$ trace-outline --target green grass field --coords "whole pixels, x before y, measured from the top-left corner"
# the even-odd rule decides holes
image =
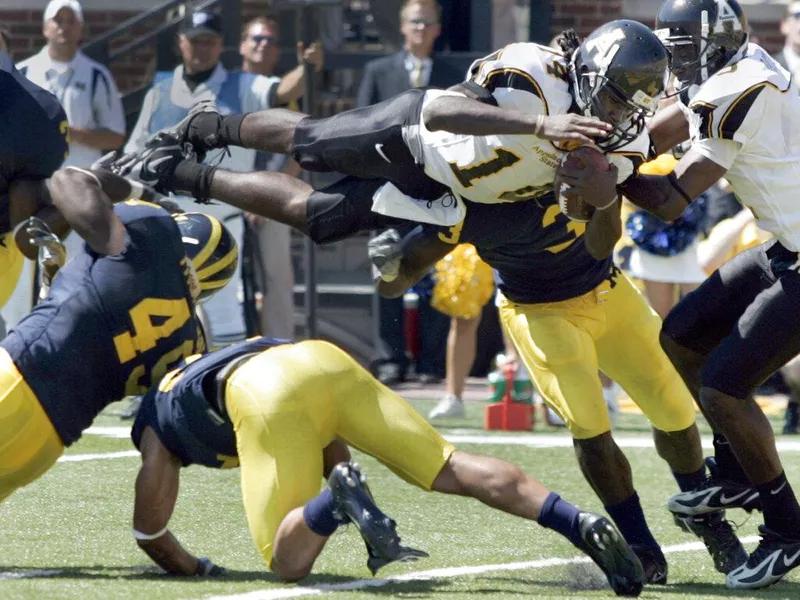
[[[136,545],[130,533],[134,479],[140,462],[132,456],[59,463],[43,478],[12,496],[2,507],[3,542],[0,557],[0,599],[195,599],[230,596],[245,600],[265,600],[320,595],[342,598],[393,597],[450,599],[509,598],[605,598],[613,595],[595,566],[572,561],[580,556],[564,539],[531,523],[501,514],[470,500],[427,494],[405,484],[369,457],[359,455],[379,504],[397,520],[405,543],[428,551],[432,557],[420,562],[388,566],[375,581],[369,576],[363,544],[352,526],[335,534],[317,564],[315,574],[300,586],[281,585],[265,568],[250,539],[242,509],[237,470],[215,471],[195,466],[184,471],[177,508],[170,527],[189,550],[232,570],[228,576],[214,580],[172,578],[160,573]],[[670,566],[670,585],[646,588],[641,598],[675,599],[730,597],[776,599],[800,599],[800,572],[769,589],[751,593],[735,593],[724,588],[724,578],[713,570],[707,554],[693,545],[694,538],[675,527],[664,506],[666,498],[677,490],[667,468],[650,447],[624,449],[633,466],[636,484],[652,529],[666,551]],[[490,445],[481,426],[483,406],[468,405],[468,418],[443,425],[444,434],[482,436],[481,443],[459,444],[463,450],[491,455],[513,461],[573,502],[593,511],[603,509],[580,475],[570,446],[542,447],[514,444],[514,434],[497,435]],[[114,453],[133,449],[131,441],[87,434],[67,455]],[[641,416],[623,415],[617,428],[617,437],[634,442],[650,439],[646,424]],[[740,537],[752,537],[761,518],[736,511],[728,516],[740,525]],[[786,450],[783,455],[789,477],[800,490],[800,464],[796,450]],[[116,414],[123,406],[114,404],[95,425],[120,427]],[[564,431],[538,425],[536,435],[544,442]],[[414,404],[426,413],[433,402],[419,401]]]

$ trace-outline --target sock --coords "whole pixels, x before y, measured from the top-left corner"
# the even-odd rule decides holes
[[[334,515],[334,501],[332,492],[329,488],[325,488],[321,493],[306,504],[303,511],[304,520],[309,529],[316,534],[324,537],[328,537],[333,534],[341,523]]]
[[[684,492],[693,490],[701,486],[705,482],[707,478],[705,464],[695,472],[686,474],[673,471],[672,473],[681,491]]]
[[[647,524],[640,502],[638,495],[635,491],[629,498],[615,505],[605,506],[605,509],[617,525],[623,536],[629,544],[655,547],[659,547],[658,543],[652,535]]]
[[[719,434],[714,434],[713,443],[715,451],[715,455],[716,463],[719,469],[720,476],[724,479],[730,480],[750,486],[751,482],[743,470],[731,448],[729,443],[723,435]]]
[[[564,500],[556,492],[551,492],[544,501],[539,517],[538,521],[541,526],[551,529],[559,533],[568,539],[576,546],[580,543],[581,539],[578,519],[579,515],[579,510],[572,504]]]
[[[188,160],[183,160],[176,166],[172,175],[166,182],[167,187],[172,191],[179,193],[185,193],[193,196],[201,203],[205,203],[210,196],[210,187],[213,180],[213,175],[217,167],[200,164],[196,162]]]
[[[759,493],[762,504],[765,526],[775,532],[794,540],[800,539],[800,507],[791,486],[782,471],[778,477],[769,482],[755,486]]]

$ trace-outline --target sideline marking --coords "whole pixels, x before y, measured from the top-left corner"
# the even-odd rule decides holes
[[[15,571],[6,572],[0,571],[0,580],[5,580],[29,578],[42,577],[48,577],[58,575],[64,572],[60,569],[49,569],[45,570]]]
[[[442,578],[452,578],[467,575],[474,575],[492,572],[534,569],[592,562],[586,555],[572,558],[551,558],[532,561],[443,568],[415,572],[379,579],[362,579],[344,583],[330,584],[320,584],[315,586],[260,590],[238,594],[205,597],[205,600],[274,600],[324,594],[333,592],[358,590],[411,581]],[[665,554],[705,550],[703,543],[696,541],[661,548]],[[740,540],[745,544],[758,541],[760,536],[749,536]]]
[[[128,450],[123,451],[104,453],[82,454],[65,455],[60,457],[56,462],[79,462],[95,460],[109,459],[133,457],[139,456],[139,452],[136,450]]]

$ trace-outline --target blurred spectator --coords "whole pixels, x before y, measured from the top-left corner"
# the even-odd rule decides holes
[[[434,0],[405,0],[399,11],[403,50],[367,63],[357,95],[356,106],[361,107],[380,102],[414,87],[449,87],[462,79],[461,73],[437,60],[433,52],[434,42],[441,32],[439,4]],[[404,333],[404,310],[402,298],[390,299],[379,297],[379,332],[378,355],[374,368],[377,378],[390,385],[405,380],[409,364]],[[439,339],[444,340],[450,319],[429,307],[429,297],[420,293],[419,304],[421,345],[417,371],[423,381],[440,379],[444,370],[434,366],[444,362],[437,354],[444,354],[444,344],[431,344]],[[401,234],[407,233],[410,228],[397,227]]]
[[[199,11],[188,15],[180,30],[178,41],[182,62],[173,72],[157,74],[153,85],[145,97],[138,121],[125,148],[126,152],[141,150],[149,136],[162,129],[173,126],[186,116],[193,105],[201,100],[215,99],[222,114],[241,113],[263,110],[282,100],[278,92],[280,81],[277,77],[269,77],[239,72],[228,72],[220,62],[222,47],[222,29],[220,17],[211,12]],[[227,285],[203,305],[211,327],[211,346],[217,346],[243,339],[246,335],[244,316],[239,301],[239,291],[236,285]],[[224,221],[241,246],[243,233],[243,219],[239,211],[225,204],[199,206],[187,198],[180,201],[185,210],[201,210]],[[255,151],[231,147],[229,156],[222,152],[208,154],[208,162],[220,163],[225,168],[242,171],[253,171],[255,164]],[[234,279],[240,281],[240,271]]]
[[[294,280],[291,256],[291,227],[253,214],[245,213],[247,226],[253,235],[247,238],[253,242],[253,255],[255,259],[255,278],[262,295],[260,318],[260,333],[269,337],[294,338],[294,299],[293,292]],[[248,22],[243,29],[240,50],[243,72],[266,76],[273,76],[280,56],[280,35],[279,24],[272,18],[260,17]],[[321,44],[317,42],[306,48],[298,41],[297,46],[298,66],[284,76],[278,87],[278,101],[296,107],[296,100],[303,94],[305,61],[312,64],[317,72],[323,68],[324,55]],[[254,166],[255,170],[279,171],[295,177],[299,175],[300,169],[298,164],[284,155],[261,152],[257,152]]]
[[[79,49],[83,36],[83,10],[77,0],[51,0],[44,12],[43,33],[48,43],[39,53],[19,63],[17,67],[28,79],[52,93],[58,98],[66,113],[70,124],[70,150],[65,165],[88,167],[103,155],[105,151],[119,149],[123,144],[125,137],[125,123],[121,100],[113,78],[107,68],[84,55]]]
[[[358,90],[356,105],[360,107],[380,102],[414,87],[432,86],[446,88],[464,79],[462,73],[437,59],[433,51],[434,43],[441,31],[439,4],[434,0],[407,0],[402,6],[400,13],[400,29],[404,41],[403,50],[385,57],[373,60],[366,64],[362,80]]]
[[[492,47],[496,49],[501,48],[508,44],[513,43],[517,41],[517,30],[515,10],[516,6],[516,0],[492,0]]]
[[[89,58],[79,49],[84,33],[83,12],[81,4],[76,0],[51,0],[44,10],[42,32],[48,43],[37,53],[16,66],[30,81],[54,94],[65,111],[69,124],[69,154],[63,166],[88,167],[108,151],[119,149],[125,140],[125,120],[120,96],[112,75],[105,66]],[[19,284],[10,300],[7,312],[11,324],[31,309],[34,299],[32,279],[33,265],[26,262]],[[63,240],[69,257],[77,253],[84,241],[77,235],[69,235]]]
[[[451,317],[446,353],[445,394],[429,414],[429,419],[446,418],[459,418],[465,416],[463,397],[465,383],[475,361],[477,346],[477,334],[484,306],[492,300],[495,286],[493,271],[479,256],[472,244],[460,244],[446,256],[436,263],[434,271],[435,284],[432,296],[432,307]]]
[[[778,63],[792,73],[793,77],[797,82],[797,77],[800,76],[800,2],[794,1],[787,4],[787,12],[781,24],[781,32],[785,37],[785,42],[784,49],[772,56]]]

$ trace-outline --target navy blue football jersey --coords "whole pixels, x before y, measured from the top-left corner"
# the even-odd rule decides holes
[[[68,154],[68,125],[67,118],[56,97],[28,80],[16,70],[7,54],[0,52],[0,235],[10,231],[8,197],[9,184],[16,179],[45,179],[58,169]]]
[[[141,394],[186,357],[204,350],[205,344],[196,318],[188,281],[188,265],[180,232],[176,223],[164,209],[146,202],[131,201],[115,205],[114,211],[126,227],[125,250],[118,255],[98,255],[86,245],[54,278],[48,298],[34,308],[0,344],[8,353],[45,410],[65,445],[73,444],[105,406],[128,395]]]
[[[500,290],[510,301],[524,304],[561,301],[579,296],[593,289],[610,276],[613,264],[610,258],[599,261],[592,257],[585,248],[583,237],[586,225],[572,221],[561,213],[555,196],[551,193],[537,199],[514,203],[488,204],[465,201],[467,211],[463,221],[449,228],[424,225],[426,234],[436,236],[442,241],[450,244],[469,243],[474,245],[482,259],[498,272]]]
[[[258,353],[275,346],[290,343],[289,340],[259,337],[229,346],[199,357],[191,357],[185,364],[166,376],[158,387],[150,390],[143,399],[131,432],[133,443],[139,448],[142,435],[146,427],[152,428],[164,446],[185,465],[198,464],[214,468],[228,468],[238,466],[235,433],[230,420],[218,408],[216,402],[216,374],[232,361],[245,355]]]

